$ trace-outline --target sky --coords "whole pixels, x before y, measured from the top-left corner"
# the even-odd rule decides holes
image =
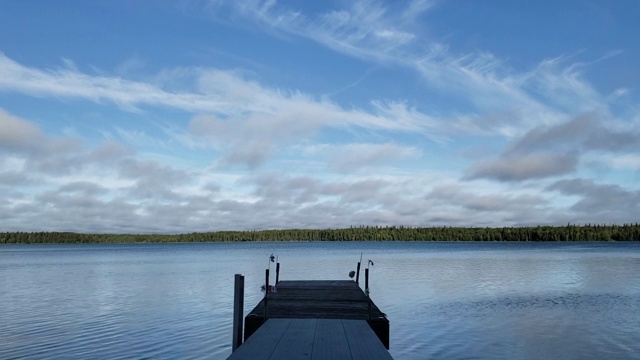
[[[0,231],[66,231],[108,233],[185,233],[205,231],[400,225],[484,227],[637,223],[640,210],[640,2],[633,0],[510,1],[437,0],[391,1],[363,0],[292,1],[272,0],[91,1],[5,0],[0,1]]]

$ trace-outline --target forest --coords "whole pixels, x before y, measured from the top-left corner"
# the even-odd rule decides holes
[[[549,241],[640,241],[640,223],[619,225],[584,225],[517,227],[486,228],[482,227],[415,227],[393,226],[363,226],[338,229],[294,229],[272,230],[199,232],[183,234],[95,234],[68,232],[0,232],[0,244],[88,243],[126,243],[205,242],[310,241],[489,241],[493,242],[500,241],[534,242]]]

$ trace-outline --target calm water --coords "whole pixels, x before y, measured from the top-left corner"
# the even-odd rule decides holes
[[[0,246],[0,359],[223,359],[230,354],[233,278],[235,273],[246,274],[245,311],[249,311],[261,297],[260,289],[270,253],[277,254],[282,265],[281,279],[346,279],[362,252],[376,263],[371,272],[372,299],[389,317],[391,325],[391,354],[398,359],[640,359],[640,243],[627,244],[397,243],[234,243],[226,244],[50,245]]]

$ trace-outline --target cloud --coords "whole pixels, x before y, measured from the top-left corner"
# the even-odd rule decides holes
[[[414,39],[415,35],[398,27],[402,22],[394,22],[389,17],[389,8],[376,1],[352,1],[350,9],[330,10],[313,17],[308,17],[301,13],[292,9],[281,6],[274,1],[250,1],[241,3],[218,1],[210,1],[213,6],[213,14],[221,8],[230,7],[236,14],[256,21],[266,28],[275,29],[290,34],[309,38],[337,51],[361,58],[372,56],[379,60],[395,60],[385,54],[399,45],[409,43]],[[396,18],[400,18],[404,21],[410,21],[430,7],[424,2],[412,2],[406,11],[395,14]]]
[[[414,147],[403,146],[392,143],[375,144],[363,143],[352,143],[354,144],[338,145],[323,144],[310,146],[305,149],[306,152],[312,154],[320,154],[326,157],[329,168],[342,172],[352,172],[378,165],[386,164],[407,159],[415,159],[420,158],[422,154],[421,150]]]
[[[43,135],[39,128],[34,124],[25,120],[12,116],[2,109],[0,107],[0,150],[9,151],[31,151],[38,147],[43,137]]]
[[[198,115],[191,120],[188,130],[190,135],[203,138],[214,148],[225,152],[219,163],[226,165],[243,164],[252,170],[263,164],[281,145],[292,145],[310,139],[322,129],[367,129],[371,131],[388,131],[402,133],[417,133],[435,141],[440,139],[438,121],[402,103],[373,101],[371,112],[358,109],[346,109],[326,100],[315,100],[307,95],[296,93],[286,95],[278,91],[263,88],[254,83],[246,84],[243,80],[225,75],[220,78],[226,84],[216,91],[223,91],[232,99],[238,102],[238,106],[249,102],[255,111],[247,108],[244,112],[225,116],[205,115]]]
[[[573,179],[567,179],[558,181],[548,186],[547,190],[559,192],[562,195],[580,198],[574,204],[570,206],[571,216],[575,222],[588,223],[617,223],[624,222],[633,223],[637,222],[637,215],[640,211],[640,191],[624,189],[620,185],[614,184],[599,184],[590,179],[578,178]]]
[[[609,154],[590,157],[587,159],[595,164],[600,168],[605,167],[606,169],[621,170],[629,170],[636,171],[640,173],[640,154],[631,153],[622,155],[618,154]]]
[[[265,114],[254,114],[244,117],[232,119],[222,119],[211,116],[197,116],[189,123],[189,131],[192,135],[208,139],[215,148],[226,151],[220,162],[227,165],[243,164],[252,169],[262,165],[275,150],[278,146],[306,139],[316,133],[325,120],[315,111],[320,110],[312,103],[308,103],[309,106],[282,106],[281,111]]]
[[[73,169],[77,168],[79,158],[74,155],[76,150],[81,146],[80,140],[72,138],[65,138],[47,137],[42,132],[34,123],[28,121],[11,115],[0,109],[0,149],[9,154],[14,154],[19,159],[24,162],[26,168],[37,173],[67,173]]]
[[[122,123],[102,132],[104,139],[88,139],[77,135],[50,136],[31,121],[0,111],[0,199],[0,217],[8,230],[36,224],[45,230],[128,232],[169,232],[296,227],[339,227],[355,225],[438,225],[501,226],[567,222],[567,218],[625,221],[637,213],[637,191],[587,179],[584,170],[607,170],[609,178],[629,175],[618,170],[639,170],[640,136],[637,106],[631,105],[634,89],[618,88],[605,97],[588,81],[590,64],[578,62],[579,54],[535,60],[526,70],[513,68],[514,64],[487,51],[458,52],[442,39],[434,38],[428,27],[444,3],[417,0],[397,3],[357,0],[311,13],[297,11],[295,2],[253,1],[211,1],[208,10],[229,15],[246,30],[247,20],[296,47],[298,40],[310,41],[377,67],[360,85],[371,84],[399,68],[415,74],[420,82],[415,103],[402,99],[376,98],[355,105],[295,89],[282,89],[243,69],[226,70],[201,67],[173,67],[154,74],[140,74],[145,59],[134,55],[111,73],[94,71],[63,58],[58,66],[40,68],[20,63],[0,53],[0,92],[37,97],[89,102],[109,112],[114,105],[131,117],[158,110],[150,118],[166,117],[155,126],[171,138],[164,139]],[[244,61],[257,69],[264,65]],[[457,169],[467,167],[464,178]],[[168,122],[178,113],[179,121]]]
[[[72,173],[51,170],[45,173],[29,171],[30,177],[24,176],[32,151],[18,153],[0,167],[0,193],[7,200],[0,204],[0,214],[5,219],[4,226],[7,231],[24,229],[22,223],[38,224],[38,230],[105,232],[174,232],[234,229],[345,227],[353,225],[402,225],[415,226],[454,225],[500,226],[555,222],[555,211],[543,191],[558,191],[554,188],[540,190],[540,195],[530,195],[535,189],[512,190],[501,188],[478,189],[478,183],[455,183],[448,174],[426,176],[415,172],[368,174],[364,172],[348,172],[335,177],[324,174],[289,175],[279,172],[254,172],[233,176],[214,168],[180,167],[145,159],[134,150],[111,139],[107,140],[92,148],[83,142],[64,150],[62,160],[75,160]],[[388,143],[378,144],[357,143],[331,147],[316,147],[316,154],[330,158],[330,154],[348,153],[335,164],[355,168],[420,156],[416,149]],[[60,156],[54,153],[38,153],[42,163],[55,163]],[[48,137],[35,127],[42,143],[69,139]]]
[[[576,170],[578,162],[577,156],[573,154],[539,153],[516,156],[518,155],[504,157],[494,160],[488,160],[482,161],[474,165],[470,170],[470,174],[465,177],[467,179],[477,179],[484,178],[510,182],[544,178],[572,173]]]
[[[107,140],[94,147],[84,142],[64,150],[64,159],[76,159],[73,173],[54,171],[44,173],[28,171],[30,151],[17,153],[0,163],[0,194],[5,200],[0,205],[4,230],[34,230],[143,233],[154,232],[168,233],[236,229],[347,227],[353,225],[383,225],[434,226],[442,225],[501,226],[567,222],[566,209],[554,206],[549,192],[582,197],[580,201],[570,208],[572,219],[586,219],[587,209],[595,205],[607,219],[628,219],[622,211],[637,211],[638,194],[615,186],[601,186],[589,181],[573,183],[559,182],[547,188],[537,188],[533,185],[518,188],[500,187],[481,181],[457,183],[449,174],[424,174],[419,172],[370,174],[363,172],[337,174],[311,173],[292,175],[281,172],[250,172],[235,174],[211,167],[181,167],[148,159],[134,150],[111,139]],[[319,148],[318,152],[337,150],[358,153],[352,160],[351,166],[392,161],[418,155],[412,148],[388,144],[360,144],[334,148]],[[45,135],[36,127],[43,143],[66,140]],[[41,152],[42,162],[52,162],[58,155]],[[24,229],[25,224],[36,224],[36,228]],[[617,205],[621,211],[605,210]],[[599,197],[598,191],[611,197]],[[389,152],[396,157],[387,158]]]
[[[501,224],[510,224],[514,226],[525,226],[539,224],[559,224],[555,218],[556,212],[544,190],[534,186],[511,189],[488,187],[482,183],[475,183],[471,185],[449,181],[444,181],[435,185],[432,190],[427,193],[425,200],[434,222],[440,222],[446,224],[480,224],[480,226],[503,226]]]
[[[0,187],[4,186],[7,187],[11,187],[27,185],[32,185],[36,182],[31,177],[26,174],[22,172],[14,171],[5,171],[0,173]]]
[[[506,151],[510,153],[525,153],[537,150],[552,150],[572,149],[584,151],[608,151],[612,152],[623,151],[640,151],[640,132],[633,126],[626,125],[625,128],[619,129],[608,128],[605,124],[609,123],[611,128],[613,124],[613,119],[591,112],[574,117],[566,122],[549,126],[541,126],[533,128],[512,144]]]
[[[401,17],[407,22],[411,23],[415,21],[426,12],[437,4],[438,1],[432,0],[413,0],[408,2],[406,8],[401,11]]]
[[[380,130],[401,131],[424,131],[435,126],[433,119],[400,102],[374,101],[372,105],[375,111],[371,113],[361,109],[345,109],[327,100],[316,100],[311,96],[298,92],[283,92],[279,90],[266,88],[255,82],[243,78],[235,71],[227,72],[215,69],[190,68],[165,75],[159,84],[132,81],[117,77],[86,74],[72,68],[41,70],[23,66],[0,53],[0,90],[25,93],[34,96],[47,96],[83,99],[99,103],[105,101],[112,102],[126,110],[137,110],[138,106],[147,105],[172,107],[190,112],[209,114],[222,119],[241,119],[259,115],[258,120],[267,115],[274,116],[287,109],[287,113],[270,121],[288,121],[292,124],[305,120],[300,116],[309,116],[312,124],[320,123],[327,126],[355,126]],[[162,90],[162,86],[177,80],[188,83],[192,90],[179,92]],[[326,112],[332,116],[325,117],[316,112]]]
[[[536,207],[547,204],[547,200],[538,195],[516,195],[494,194],[490,193],[480,194],[471,192],[454,183],[435,186],[426,197],[433,203],[444,204],[454,204],[465,208],[471,211],[492,212],[510,214],[514,211],[520,211],[527,208]]]
[[[334,203],[352,208],[359,203],[377,203],[385,197],[385,191],[392,189],[390,181],[373,177],[356,177],[351,180],[334,181],[324,180],[307,176],[285,176],[281,174],[269,173],[253,176],[249,176],[242,180],[243,184],[249,185],[254,188],[253,193],[256,199],[267,203],[308,205],[320,203]]]
[[[122,159],[135,154],[135,151],[132,147],[124,145],[113,140],[108,139],[101,143],[93,150],[88,154],[87,158],[92,161],[95,161],[102,164],[108,164],[112,163],[117,160]]]
[[[304,227],[325,223],[332,227],[347,227],[355,224],[372,225],[387,225],[400,224],[418,226],[473,224],[483,226],[497,226],[501,224],[522,225],[553,221],[553,209],[545,195],[530,195],[530,190],[515,191],[500,189],[482,189],[479,194],[477,185],[457,184],[445,178],[427,178],[414,175],[378,177],[369,175],[353,176],[332,180],[306,176],[293,177],[275,173],[246,176],[242,184],[254,187],[255,200],[244,205],[234,202],[233,208],[242,207],[258,218],[266,217],[271,225],[280,224],[284,227],[300,224]],[[262,206],[268,206],[270,213],[261,214]]]
[[[189,223],[188,219],[193,213],[205,209],[201,198],[193,198],[195,192],[188,186],[204,177],[199,174],[144,159],[130,147],[109,139],[94,146],[73,138],[47,136],[36,124],[13,116],[2,111],[0,118],[3,134],[10,134],[9,141],[3,140],[0,149],[3,156],[0,162],[0,193],[4,200],[0,205],[0,215],[3,219],[3,230],[33,230],[107,232],[155,232],[163,230],[173,232]],[[212,181],[204,181],[203,189],[195,191],[211,195]],[[187,211],[188,215],[176,218],[180,211]],[[167,220],[167,225],[157,224],[158,220]],[[168,207],[172,209],[170,213],[161,213]],[[202,226],[205,218],[202,214]]]
[[[190,121],[188,134],[172,129],[167,131],[186,144],[198,146],[211,145],[225,153],[219,163],[227,165],[242,164],[252,169],[262,165],[282,144],[288,144],[311,137],[323,128],[346,129],[365,129],[369,131],[387,131],[405,133],[417,133],[436,141],[442,141],[439,120],[420,112],[403,102],[379,100],[372,101],[369,109],[344,108],[333,102],[298,92],[288,92],[267,88],[254,81],[244,79],[239,72],[194,68],[163,75],[158,83],[132,81],[117,77],[85,74],[73,67],[45,70],[26,67],[0,53],[0,90],[19,92],[34,96],[47,96],[83,99],[99,103],[110,102],[127,111],[139,111],[142,105],[172,107],[198,114]],[[7,146],[19,136],[29,136],[35,144],[38,133],[24,121],[20,127],[10,125],[15,136],[8,132],[3,141]],[[162,86],[169,86],[177,77],[190,84],[191,90],[172,91],[164,90]],[[147,142],[152,142],[144,135],[119,128],[117,133],[135,143],[141,139]],[[8,118],[2,121],[9,126],[9,121],[16,121]],[[65,146],[51,142],[49,146]]]
[[[370,0],[352,1],[347,7],[311,14],[305,14],[287,5],[273,1],[230,2],[232,1],[210,1],[213,16],[222,9],[254,22],[264,30],[309,39],[340,53],[374,63],[408,68],[420,74],[426,86],[455,99],[455,108],[442,103],[440,111],[453,114],[445,129],[476,134],[514,136],[541,124],[550,125],[562,122],[568,117],[589,111],[607,112],[611,100],[602,95],[584,78],[585,71],[594,64],[616,54],[611,54],[590,63],[576,61],[577,54],[542,59],[531,69],[516,70],[506,61],[489,52],[480,50],[468,53],[455,53],[441,40],[435,38],[425,30],[425,18],[437,15],[438,6],[432,1],[413,1],[399,5]],[[509,114],[508,121],[495,121],[497,115]]]
[[[558,108],[568,112],[582,112],[596,110],[601,110],[605,108],[603,98],[591,85],[584,81],[582,76],[587,64],[579,63],[575,63],[565,67],[561,66],[570,58],[565,56],[555,58],[542,60],[533,71],[526,75],[527,81],[523,84],[534,93],[545,98],[546,102],[554,105]]]
[[[126,110],[133,111],[139,111],[139,106],[148,105],[172,107],[194,111],[214,111],[225,107],[225,103],[218,103],[215,99],[202,94],[166,91],[154,85],[140,82],[131,81],[118,77],[85,74],[74,68],[65,67],[56,69],[41,70],[24,66],[12,60],[0,52],[0,90],[18,92],[37,97],[50,96],[62,98],[83,99],[99,103],[104,102],[111,102]]]
[[[636,153],[640,152],[640,132],[636,129],[625,131],[612,131],[603,127],[592,133],[590,135],[583,143],[585,149],[594,150],[599,150],[613,152],[631,152]]]
[[[87,181],[73,181],[75,182],[70,182],[63,185],[58,189],[59,193],[65,193],[70,194],[74,193],[88,195],[98,195],[107,193],[108,189],[98,184]]]
[[[601,127],[595,120],[593,114],[585,114],[560,124],[548,126],[543,125],[534,128],[530,130],[509,146],[505,152],[510,153],[524,154],[534,151],[555,149],[553,150],[560,150],[566,148],[572,149],[597,129]]]
[[[607,117],[594,113],[587,113],[575,117],[563,123],[535,127],[514,140],[506,147],[498,158],[481,160],[472,165],[465,179],[475,179],[486,178],[501,181],[520,181],[550,177],[569,174],[576,172],[580,163],[580,159],[590,153],[601,154],[616,152],[640,152],[640,132],[632,126],[626,125],[619,129],[606,127]]]

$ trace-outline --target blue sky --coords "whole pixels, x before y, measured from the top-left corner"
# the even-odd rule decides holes
[[[640,48],[638,44],[640,5],[636,0],[535,2],[439,0],[393,1],[131,1],[7,1],[0,2],[0,199],[1,231],[58,231],[151,233],[288,228],[331,228],[367,225],[444,226],[510,226],[637,222],[640,211]]]

